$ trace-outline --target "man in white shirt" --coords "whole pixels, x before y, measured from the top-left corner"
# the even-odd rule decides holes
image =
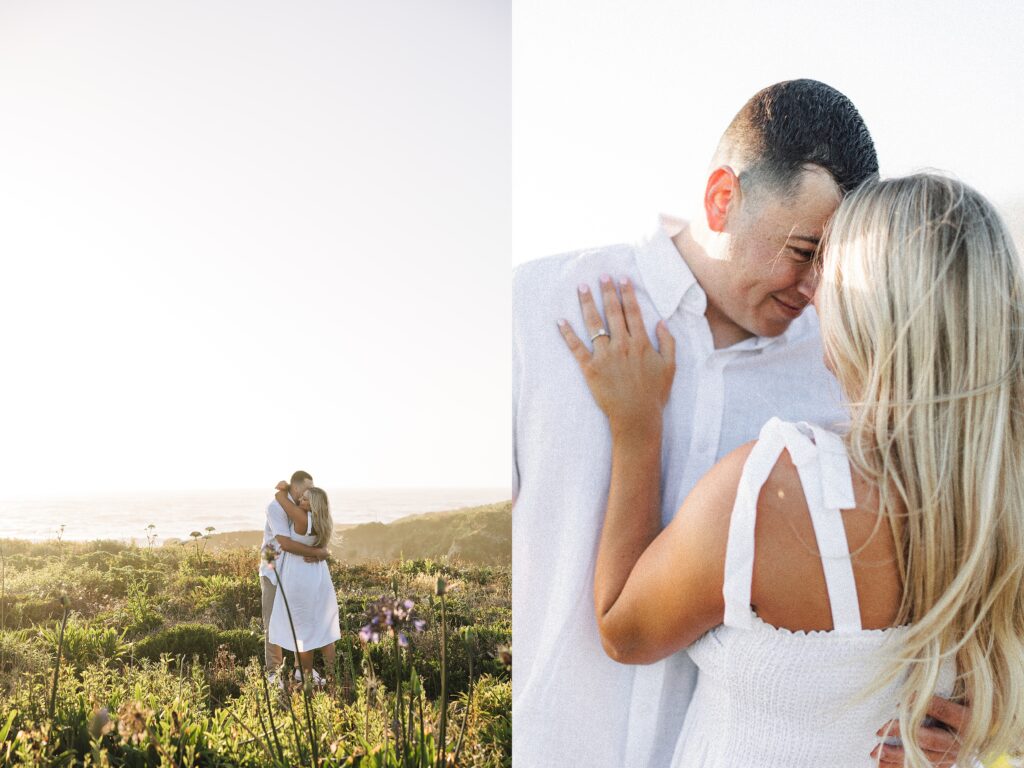
[[[263,544],[263,548],[280,549],[311,559],[320,560],[330,557],[327,548],[311,547],[291,539],[291,530],[288,516],[281,504],[275,499],[267,506]],[[262,557],[259,567],[262,596],[262,614],[265,638],[265,661],[267,673],[273,675],[280,668],[283,661],[283,653],[280,646],[270,643],[267,632],[276,595],[277,581],[276,573]],[[288,491],[289,498],[296,503],[308,489],[313,487],[313,480],[310,474],[301,470],[295,472],[291,478]],[[283,541],[275,538],[279,536],[290,537]]]
[[[632,279],[649,333],[662,318],[677,341],[677,371],[664,419],[662,517],[667,524],[699,477],[727,452],[752,439],[771,416],[832,426],[845,419],[838,386],[823,364],[816,316],[808,306],[817,283],[813,258],[827,222],[845,193],[879,172],[872,140],[853,104],[844,95],[817,81],[799,80],[769,86],[750,99],[726,130],[713,159],[701,208],[689,223],[665,217],[652,236],[637,244],[603,247],[536,260],[515,270],[513,301],[513,416],[514,420],[513,609],[516,667],[513,683],[513,763],[528,768],[575,765],[591,768],[668,767],[692,692],[697,670],[684,652],[644,668],[616,664],[603,653],[595,620],[592,594],[594,561],[607,497],[611,460],[608,428],[558,330],[559,317],[581,326],[577,289],[596,289],[598,279]]]

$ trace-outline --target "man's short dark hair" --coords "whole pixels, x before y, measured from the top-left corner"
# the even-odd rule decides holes
[[[294,472],[290,480],[290,484],[294,485],[304,481],[308,481],[312,482],[313,479],[311,475],[304,471],[300,470],[295,472]]]
[[[765,183],[784,196],[795,192],[801,173],[808,164],[820,166],[830,174],[844,194],[878,175],[878,161],[871,136],[860,114],[848,98],[830,86],[809,78],[782,82],[766,87],[753,96],[736,115],[723,135],[716,156],[716,163],[736,163],[741,182]]]

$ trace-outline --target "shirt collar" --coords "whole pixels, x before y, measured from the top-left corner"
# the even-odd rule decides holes
[[[671,238],[685,227],[685,221],[663,214],[655,231],[637,245],[637,260],[643,283],[661,317],[666,319],[675,313],[685,298],[687,309],[703,314],[706,308],[706,297],[692,272],[673,242]]]

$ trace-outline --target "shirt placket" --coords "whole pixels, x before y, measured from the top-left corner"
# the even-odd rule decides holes
[[[693,426],[684,472],[684,478],[681,488],[683,495],[688,494],[695,484],[714,465],[721,436],[722,422],[724,414],[724,371],[730,355],[726,350],[710,350],[699,367],[692,422]]]

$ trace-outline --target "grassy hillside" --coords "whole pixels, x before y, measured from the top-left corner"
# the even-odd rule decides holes
[[[0,540],[0,768],[16,765],[121,765],[288,766],[312,764],[314,748],[323,767],[393,768],[412,764],[440,768],[442,732],[449,764],[487,768],[509,767],[511,742],[511,573],[506,565],[474,564],[452,557],[412,557],[415,536],[424,536],[424,552],[435,554],[472,541],[481,557],[496,553],[506,504],[365,528],[329,565],[337,596],[343,631],[332,685],[307,697],[300,686],[284,693],[265,686],[256,543],[228,547],[228,541],[147,547],[115,542],[67,543]],[[374,603],[384,595],[414,601],[414,616],[427,621],[422,631],[407,629],[407,648],[385,631],[377,642],[361,640],[358,631],[382,610]],[[406,559],[384,560],[389,536],[406,547]],[[374,563],[360,564],[343,552],[372,552]],[[444,579],[444,620],[437,579]],[[442,679],[446,685],[448,706],[441,706]],[[447,537],[439,529],[450,523],[453,530]]]
[[[511,501],[496,504],[451,511],[422,514],[403,518],[388,524],[373,523],[356,526],[339,533],[340,542],[331,548],[335,556],[344,562],[358,563],[401,558],[457,558],[465,563],[498,565],[511,563]]]
[[[425,559],[455,558],[466,564],[489,565],[508,565],[511,561],[511,501],[494,504],[408,516],[387,524],[375,523],[336,527],[335,541],[330,548],[335,558],[344,563],[357,564],[400,559]],[[245,531],[212,535],[207,545],[212,549],[244,547],[259,547],[262,542],[262,531]],[[168,540],[168,545],[181,544],[176,540]]]

